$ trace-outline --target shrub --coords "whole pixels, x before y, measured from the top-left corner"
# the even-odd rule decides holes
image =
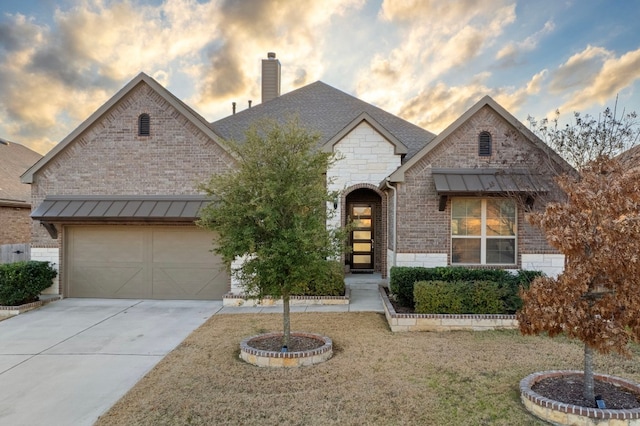
[[[453,284],[445,281],[421,281],[414,284],[415,313],[452,314],[459,314],[464,313],[464,291],[461,291],[461,286],[456,283]]]
[[[12,306],[16,306],[38,300],[38,295],[52,284],[52,280],[57,276],[57,272],[48,262],[30,261],[22,261],[13,263],[0,265],[0,305]]]
[[[294,295],[317,296],[343,296],[345,292],[344,272],[343,268],[339,262],[331,261],[329,270],[326,273],[321,279],[311,281],[305,285],[301,291],[296,291]]]
[[[519,289],[523,287],[527,288],[535,277],[543,275],[541,271],[528,271],[520,270],[515,274],[503,269],[473,269],[462,267],[437,267],[433,268],[415,267],[392,267],[390,275],[390,290],[396,297],[397,302],[404,307],[414,308],[414,284],[419,281],[440,281],[449,282],[490,281],[496,283],[502,304],[502,310],[506,313],[513,314],[523,305],[519,295]],[[479,294],[476,298],[483,298]]]
[[[415,313],[451,314],[497,314],[504,313],[504,305],[501,299],[500,286],[494,281],[427,281],[417,282],[414,287]]]

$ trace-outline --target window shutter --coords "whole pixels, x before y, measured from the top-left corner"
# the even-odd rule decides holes
[[[149,114],[144,113],[139,116],[138,121],[138,136],[150,136],[150,118]]]
[[[479,136],[478,149],[478,156],[492,156],[492,140],[490,132],[482,131]]]

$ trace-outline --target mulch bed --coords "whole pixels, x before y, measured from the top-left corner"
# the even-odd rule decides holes
[[[566,376],[564,377],[553,377],[541,380],[532,386],[532,390],[549,399],[565,403],[584,407],[597,408],[595,401],[591,401],[583,399],[583,386],[584,382],[582,376]],[[605,403],[607,409],[627,409],[640,408],[640,395],[636,394],[629,390],[613,384],[596,380],[595,383],[595,395],[600,396]]]
[[[297,336],[291,335],[288,348],[288,352],[310,351],[321,347],[325,344],[323,341],[313,338],[302,336]],[[281,336],[272,336],[274,337],[260,338],[256,338],[247,342],[247,345],[255,349],[267,351],[281,352],[283,340]]]

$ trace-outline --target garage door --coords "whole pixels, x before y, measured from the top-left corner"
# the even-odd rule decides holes
[[[229,275],[220,258],[210,251],[213,246],[213,234],[196,227],[126,226],[74,226],[65,228],[65,248],[66,294],[70,297],[170,299],[220,299],[229,289]]]

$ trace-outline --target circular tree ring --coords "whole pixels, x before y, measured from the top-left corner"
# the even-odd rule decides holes
[[[585,425],[640,425],[640,409],[600,409],[569,404],[547,398],[532,390],[533,386],[541,380],[554,377],[583,375],[583,371],[569,370],[556,370],[539,372],[532,374],[521,380],[520,385],[521,399],[526,409],[537,417],[555,425],[572,425],[576,424]],[[614,376],[599,374],[594,374],[594,380],[611,383],[634,392],[640,394],[640,385],[636,383]]]
[[[280,368],[284,367],[288,368],[315,365],[326,361],[331,358],[333,351],[332,340],[328,337],[313,333],[299,332],[291,332],[291,336],[299,337],[317,340],[320,346],[315,349],[300,351],[295,351],[287,352],[263,350],[252,347],[251,343],[263,339],[267,339],[277,337],[282,337],[284,333],[267,333],[249,337],[243,340],[240,345],[240,358],[246,362],[261,367],[273,367]]]

